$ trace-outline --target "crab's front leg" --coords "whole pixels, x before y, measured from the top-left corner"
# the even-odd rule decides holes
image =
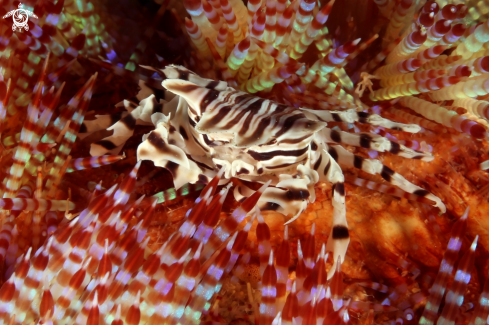
[[[103,139],[92,144],[90,152],[92,156],[100,156],[108,153],[113,154],[118,154],[128,139],[134,134],[135,126],[138,125],[152,125],[152,116],[156,113],[174,114],[179,101],[179,97],[175,97],[171,100],[167,102],[162,100],[158,101],[155,95],[151,94],[150,96],[141,100],[138,106],[133,110],[130,106],[134,104],[124,100],[124,105],[128,111],[132,109],[128,114],[122,114],[120,120],[106,129],[109,131],[113,130],[113,134]]]
[[[118,154],[126,142],[134,133],[136,124],[149,125],[153,124],[151,116],[155,113],[161,113],[166,114],[171,113],[173,117],[180,99],[173,94],[162,87],[153,85],[140,79],[139,85],[141,89],[137,95],[129,100],[125,100],[116,106],[123,106],[129,112],[102,116],[97,116],[95,120],[89,121],[85,121],[82,127],[82,134],[88,134],[99,130],[106,129],[114,134],[92,144],[90,152],[92,156],[100,156],[106,154]],[[144,68],[152,71],[160,76],[164,80],[166,79],[190,81],[207,89],[222,90],[226,89],[227,85],[224,81],[216,81],[199,77],[199,76],[182,66],[168,66],[163,69],[155,69],[150,67],[142,66]]]

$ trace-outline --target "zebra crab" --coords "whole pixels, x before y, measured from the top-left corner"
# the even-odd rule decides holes
[[[360,169],[367,173],[380,175],[384,180],[406,192],[431,200],[443,213],[447,209],[438,197],[413,184],[378,160],[360,157],[343,148],[341,144],[366,148],[379,152],[387,152],[407,158],[430,161],[434,158],[430,153],[417,151],[372,133],[351,133],[327,127],[329,122],[362,123],[413,133],[420,132],[419,125],[394,122],[375,114],[359,112],[353,108],[335,111],[298,108],[274,102],[228,87],[226,82],[206,79],[181,66],[168,66],[163,69],[146,68],[152,70],[163,79],[161,88],[157,88],[144,81],[140,81],[141,89],[137,96],[122,103],[128,112],[114,116],[99,116],[94,120],[84,122],[83,131],[87,133],[106,128],[115,132],[110,136],[91,145],[91,156],[118,153],[126,141],[133,133],[136,124],[154,125],[155,129],[144,136],[137,150],[138,160],[151,160],[157,166],[167,168],[172,175],[177,189],[187,183],[208,182],[220,169],[225,171],[221,186],[234,178],[251,182],[271,184],[260,198],[258,205],[261,210],[273,210],[293,217],[288,222],[295,221],[308,204],[315,201],[315,185],[319,182],[331,182],[333,186],[333,223],[327,245],[327,250],[334,252],[334,264],[328,277],[334,273],[338,260],[343,261],[349,242],[349,232],[346,218],[344,177],[341,167]],[[254,191],[241,182],[234,189],[234,195],[237,200],[250,196]]]

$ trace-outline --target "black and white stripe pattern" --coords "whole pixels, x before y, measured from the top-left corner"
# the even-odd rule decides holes
[[[418,159],[426,161],[430,161],[434,159],[433,155],[431,153],[427,152],[416,151],[396,142],[391,141],[385,138],[375,134],[363,133],[355,134],[333,129],[325,128],[320,131],[320,133],[323,139],[327,142],[341,144],[345,144],[373,150],[380,152],[387,152],[407,158],[414,159]]]
[[[227,182],[232,178],[259,183],[272,182],[261,197],[257,205],[263,210],[274,210],[292,216],[291,222],[298,218],[310,202],[315,202],[314,186],[319,182],[329,182],[333,184],[333,224],[327,245],[327,249],[334,252],[334,264],[330,276],[335,272],[337,260],[343,261],[350,241],[346,215],[344,178],[341,167],[355,167],[371,174],[381,175],[385,180],[407,192],[429,198],[444,212],[446,208],[437,197],[413,184],[378,161],[354,155],[337,144],[345,144],[398,155],[413,159],[432,160],[430,153],[418,152],[375,134],[354,134],[327,128],[327,122],[365,123],[413,133],[420,131],[419,126],[392,122],[377,115],[350,110],[334,111],[299,109],[254,96],[228,87],[226,83],[202,78],[185,68],[171,65],[161,70],[153,69],[163,80],[162,85],[165,89],[165,98],[169,92],[176,96],[170,101],[158,100],[152,92],[144,99],[138,98],[139,102],[135,108],[131,106],[132,100],[125,103],[130,113],[110,128],[115,132],[108,140],[115,146],[123,144],[138,122],[152,123],[156,129],[145,136],[138,148],[138,160],[152,160],[156,166],[165,167],[172,173],[176,189],[187,183],[206,182],[225,166],[225,173],[221,183]],[[243,183],[234,188],[235,198],[240,201],[254,192]]]
[[[128,114],[128,112],[119,112],[114,114],[106,115],[95,115],[95,119],[91,120],[85,119],[82,124],[80,129],[79,136],[83,138],[91,134],[91,133],[106,129],[118,122]]]
[[[310,160],[311,168],[317,172],[319,181],[325,182],[329,182],[333,184],[333,198],[332,202],[333,208],[333,223],[326,247],[327,250],[334,252],[334,264],[329,273],[328,278],[332,276],[336,268],[338,257],[343,261],[350,241],[346,216],[345,197],[344,176],[341,169],[334,156],[330,155],[328,151],[328,147],[319,134],[316,132],[310,146]]]
[[[411,133],[416,133],[420,131],[421,127],[415,124],[407,124],[391,121],[378,115],[364,112],[358,112],[354,109],[350,109],[343,111],[336,111],[314,110],[302,108],[301,109],[310,120],[317,120],[325,122],[342,122],[351,123],[356,122],[384,127],[389,129],[398,130]]]
[[[229,88],[224,91],[218,91],[201,87],[192,83],[179,80],[164,80],[163,86],[186,99],[189,105],[189,116],[198,123],[195,128],[202,134],[229,133],[234,134],[232,145],[239,148],[248,148],[259,145],[270,145],[274,143],[291,143],[310,135],[327,126],[324,122],[310,120],[305,114],[293,107],[276,103],[272,101],[253,96],[246,93]]]
[[[170,122],[170,115],[161,114],[155,114],[154,122],[157,128],[143,137],[143,142],[138,146],[137,154],[139,160],[152,160],[156,166],[163,167],[169,170],[172,174],[174,181],[175,188],[179,188],[187,183],[197,183],[195,182],[207,183],[215,174],[212,161],[205,155],[203,150],[200,150],[201,155],[191,155],[187,153],[189,148],[200,149],[196,144],[197,140],[187,135],[185,129],[180,127],[180,133]],[[176,116],[186,116],[187,105],[184,100],[180,99],[176,112]]]
[[[150,67],[145,67],[155,71],[161,76],[163,80],[170,79],[176,79],[180,80],[189,81],[200,86],[208,89],[212,89],[220,91],[226,90],[228,86],[225,81],[219,81],[203,78],[199,76],[190,70],[182,66],[168,66],[163,69],[154,69]]]
[[[91,156],[97,156],[107,154],[118,154],[127,140],[134,134],[135,125],[152,125],[151,116],[156,113],[174,113],[179,99],[172,93],[160,86],[156,87],[147,82],[141,80],[139,83],[140,90],[136,97],[126,100],[116,106],[123,106],[129,113],[121,113],[108,116],[96,116],[95,120],[85,122],[82,126],[82,137],[96,131],[104,129],[113,130],[112,135],[92,144],[90,152]],[[213,89],[224,90],[227,86],[226,82],[213,80],[202,78],[184,67],[168,67],[162,70],[157,70],[150,67],[143,67],[157,72],[164,79],[174,79],[189,80],[209,89]]]
[[[166,103],[161,104],[157,102],[154,93],[140,102],[138,107],[123,117],[117,122],[108,128],[107,130],[113,130],[113,134],[91,145],[90,155],[97,156],[109,153],[112,154],[118,154],[125,143],[133,134],[136,125],[152,125],[151,120],[151,116],[156,113],[163,113],[166,109],[170,111],[172,107],[176,105],[178,98]]]
[[[310,190],[308,186],[310,183],[309,179],[297,177],[284,180],[278,183],[273,187],[268,187],[263,194],[257,204],[260,210],[270,210],[285,214],[290,214],[294,216],[289,222],[291,222],[297,218],[307,207],[310,196]],[[234,188],[234,195],[237,200],[242,200],[255,192],[242,183]]]
[[[117,107],[122,107],[128,112],[120,112],[109,115],[96,115],[96,119],[92,120],[84,120],[80,129],[79,135],[85,137],[94,132],[106,129],[118,122],[129,113],[135,110],[139,106],[141,101],[154,94],[156,102],[168,102],[176,96],[172,93],[167,91],[161,86],[155,87],[140,79],[139,84],[140,90],[136,96],[125,100],[115,105]]]
[[[335,145],[331,145],[328,149],[329,154],[342,166],[360,169],[370,174],[374,175],[376,174],[381,176],[386,181],[400,188],[406,192],[422,196],[436,202],[435,206],[439,208],[443,213],[446,212],[446,208],[439,198],[423,189],[413,184],[407,180],[401,175],[397,173],[377,160],[364,158],[353,154],[342,147]]]

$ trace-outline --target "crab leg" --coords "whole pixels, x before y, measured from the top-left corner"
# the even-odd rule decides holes
[[[182,80],[189,81],[195,84],[208,89],[212,89],[220,91],[226,90],[228,86],[225,81],[217,81],[210,79],[203,78],[199,76],[193,72],[182,66],[172,65],[174,66],[168,66],[163,69],[155,70],[159,74],[165,79],[178,79]],[[144,66],[142,67],[149,69],[154,70],[153,68]]]
[[[91,156],[100,156],[108,153],[113,154],[118,154],[127,140],[133,135],[136,123],[141,122],[151,123],[151,115],[155,113],[162,112],[164,109],[165,104],[161,105],[157,102],[154,95],[151,95],[147,98],[141,100],[138,107],[123,117],[113,125],[106,130],[114,130],[112,135],[92,144],[90,152]]]
[[[141,90],[136,97],[123,102],[124,106],[130,113],[119,113],[112,116],[98,116],[95,121],[88,121],[84,124],[83,133],[89,133],[106,128],[113,131],[112,135],[92,144],[90,152],[91,156],[100,156],[106,154],[118,154],[127,140],[133,135],[136,124],[147,124],[152,122],[151,116],[156,113],[162,113],[175,112],[178,103],[178,99],[172,95],[168,95],[164,90],[155,88],[150,86],[141,80],[140,84]],[[179,66],[169,66],[162,70],[157,70],[150,67],[144,67],[157,73],[164,79],[178,79],[192,82],[207,89],[224,90],[228,87],[226,82],[202,78],[186,68]],[[135,103],[139,100],[139,104]]]
[[[335,111],[313,110],[304,108],[300,108],[308,118],[314,121],[333,122],[342,122],[351,123],[356,122],[380,126],[390,129],[405,131],[403,132],[416,133],[422,129],[417,125],[400,123],[388,120],[378,115],[364,112],[358,112],[353,109],[342,111]]]
[[[332,155],[328,151],[328,146],[323,142],[318,141],[319,144],[311,149],[311,166],[319,175],[319,181],[325,181],[333,183],[333,223],[329,237],[326,246],[326,250],[333,252],[334,263],[328,274],[328,280],[332,277],[335,271],[339,258],[341,263],[344,259],[350,240],[346,216],[345,199],[344,176],[340,167]],[[318,139],[319,135],[314,136]]]
[[[446,212],[446,208],[441,199],[421,188],[411,183],[402,176],[378,161],[379,160],[368,159],[355,155],[346,150],[340,146],[329,146],[328,151],[329,153],[340,165],[348,167],[354,167],[362,170],[372,175],[376,174],[380,175],[383,179],[407,192],[428,198],[436,202],[435,206],[439,208],[444,213]]]
[[[319,132],[327,142],[350,145],[374,150],[380,152],[387,152],[407,158],[416,159],[420,159],[426,161],[430,161],[434,159],[433,154],[414,150],[396,142],[391,141],[384,137],[373,134],[366,133],[354,134],[338,130],[328,129],[330,128],[325,128]]]
[[[126,112],[119,112],[114,114],[106,115],[95,115],[95,120],[84,120],[80,129],[80,136],[86,136],[94,132],[106,129],[113,125],[123,118],[129,113]]]

